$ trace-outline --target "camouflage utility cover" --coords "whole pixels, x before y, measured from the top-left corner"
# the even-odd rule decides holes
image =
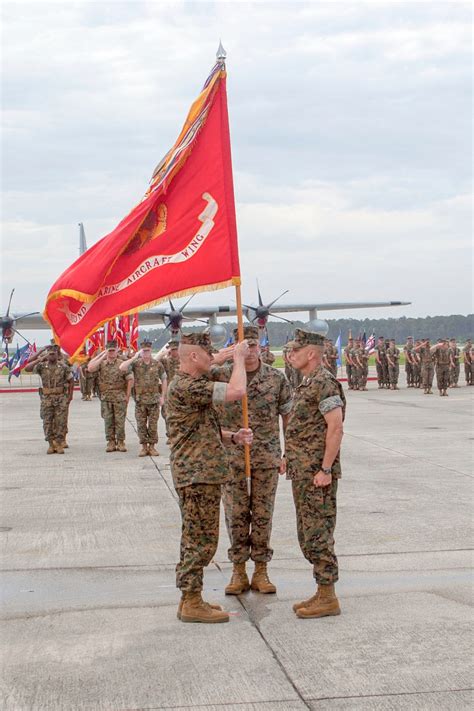
[[[327,369],[319,367],[311,375],[304,377],[302,382],[293,395],[294,399],[285,434],[287,467],[287,478],[297,480],[313,477],[320,469],[324,455],[327,424],[324,415],[336,408],[342,407],[344,418],[346,403],[345,398],[341,384],[337,380]],[[338,453],[332,468],[333,478],[341,478],[340,454]]]

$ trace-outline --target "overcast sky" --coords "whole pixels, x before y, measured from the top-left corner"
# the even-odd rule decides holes
[[[228,91],[244,302],[254,301],[256,277],[268,301],[289,288],[288,301],[412,300],[412,306],[395,309],[320,313],[327,317],[420,316],[472,312],[471,177],[471,4],[462,2],[226,2],[61,2],[3,2],[2,304],[15,285],[14,310],[43,308],[46,294],[57,276],[78,257],[78,222],[83,221],[89,246],[109,232],[142,197],[155,166],[174,141],[190,106],[214,62],[219,37],[228,52]],[[232,302],[232,289],[195,296],[196,305]]]

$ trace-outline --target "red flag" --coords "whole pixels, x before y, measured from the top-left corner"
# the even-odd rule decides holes
[[[130,345],[133,350],[138,351],[138,337],[139,333],[138,326],[139,326],[138,321],[138,315],[136,312],[133,316],[131,332]]]
[[[182,296],[196,292],[240,284],[240,278],[226,93],[226,74],[224,64],[218,60],[201,93],[192,106],[177,142],[156,169],[150,187],[142,201],[128,214],[112,232],[93,246],[59,277],[49,292],[44,314],[61,346],[74,357],[85,339],[101,325],[117,315],[139,311],[161,302],[171,296]]]
[[[115,340],[117,339],[117,335],[116,318],[112,318],[106,325],[106,341]]]
[[[119,317],[117,325],[117,338],[120,348],[127,349],[129,344],[130,338],[130,319],[129,315]]]

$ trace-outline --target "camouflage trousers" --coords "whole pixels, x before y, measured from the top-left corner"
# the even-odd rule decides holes
[[[421,366],[420,364],[417,364],[413,365],[413,380],[415,387],[420,387],[421,383]]]
[[[296,520],[299,545],[304,556],[313,566],[313,575],[318,584],[327,585],[338,581],[338,564],[334,549],[334,534],[337,510],[336,499],[338,480],[333,479],[331,486],[325,488],[315,487],[312,478],[300,480],[292,480],[293,497],[296,511]]]
[[[43,427],[46,442],[54,440],[59,442],[64,440],[67,432],[67,420],[69,404],[67,395],[53,396],[55,395],[43,395],[41,399],[40,411],[40,415],[43,421]]]
[[[392,385],[396,385],[398,384],[399,374],[399,366],[397,365],[395,366],[388,366],[388,370],[389,384]]]
[[[428,389],[432,387],[432,385],[434,374],[434,366],[431,364],[422,364],[421,370],[422,386],[424,389]]]
[[[460,372],[460,365],[458,362],[454,367],[450,367],[450,384],[453,385],[457,385],[459,380]]]
[[[470,364],[466,363],[464,365],[465,379],[466,385],[470,385],[471,383],[471,368]]]
[[[124,401],[114,402],[101,400],[101,415],[104,420],[106,441],[125,441],[125,423],[127,408],[127,403]]]
[[[351,389],[353,386],[353,366],[349,364],[346,364],[345,369],[346,369],[346,373],[348,385]]]
[[[414,385],[414,368],[413,364],[406,362],[405,366],[406,380],[408,386],[410,386]]]
[[[222,486],[222,493],[226,525],[231,545],[228,551],[229,560],[234,563],[246,562],[249,558],[257,562],[270,562],[274,551],[269,547],[271,533],[274,504],[279,474],[275,469],[252,469],[251,484],[251,494],[248,493],[247,480],[244,471],[232,469],[232,479]]]
[[[85,376],[86,377],[81,377],[80,381],[80,385],[81,393],[84,397],[90,397],[92,394],[93,381],[93,377]]]
[[[180,560],[176,567],[176,586],[183,592],[197,592],[202,590],[204,567],[208,566],[216,551],[218,542],[221,489],[221,484],[195,484],[177,489],[182,520],[182,529],[180,549]]]
[[[385,384],[384,377],[384,369],[382,364],[376,361],[376,369],[378,384],[379,386],[383,386]]]
[[[449,386],[449,365],[436,366],[436,372],[437,386],[439,390],[446,390]]]
[[[362,372],[361,368],[357,366],[352,366],[352,379],[353,387],[357,390],[360,386],[360,380]]]
[[[368,374],[368,367],[366,366],[361,369],[361,374],[359,380],[359,387],[361,388],[365,388],[367,384]]]
[[[160,411],[160,406],[158,403],[154,404],[144,404],[137,402],[135,406],[135,415],[139,440],[140,444],[154,444],[158,442],[158,422]]]

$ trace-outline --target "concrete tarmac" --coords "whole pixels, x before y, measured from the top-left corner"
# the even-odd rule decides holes
[[[162,430],[158,458],[139,458],[132,404],[127,425],[128,453],[106,454],[98,401],[82,402],[76,392],[71,409],[67,453],[47,456],[39,414],[39,398],[34,392],[2,395],[3,428],[0,533],[2,545],[2,661],[1,708],[7,711],[141,711],[155,709],[189,709],[234,711],[472,709],[472,441],[472,388],[451,389],[446,399],[417,390],[384,391],[371,382],[368,392],[349,392],[335,545],[341,566],[338,590],[343,615],[319,620],[298,620],[291,609],[292,603],[313,593],[314,585],[309,565],[298,548],[290,482],[280,479],[272,537],[274,556],[269,569],[278,594],[264,596],[250,592],[237,598],[223,595],[230,571],[227,534],[222,524],[219,550],[205,574],[205,597],[231,610],[231,623],[220,625],[183,624],[176,619],[178,596],[174,578],[180,535],[180,518]]]

